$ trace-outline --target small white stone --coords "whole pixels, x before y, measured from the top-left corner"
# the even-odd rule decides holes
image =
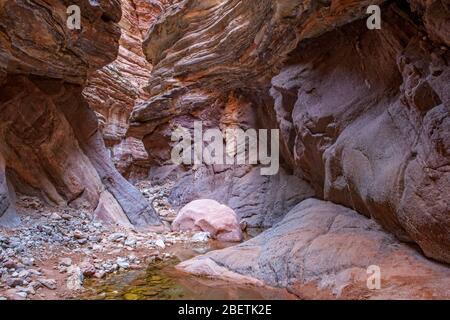
[[[162,249],[165,249],[166,246],[163,240],[161,239],[159,239],[155,241],[155,245]]]

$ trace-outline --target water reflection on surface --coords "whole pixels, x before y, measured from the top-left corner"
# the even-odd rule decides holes
[[[179,299],[196,300],[230,300],[251,299],[255,300],[274,299],[288,299],[292,297],[284,290],[271,288],[264,288],[247,285],[240,285],[219,280],[193,276],[180,272],[173,267],[178,263],[209,251],[224,248],[233,244],[219,243],[211,240],[209,243],[198,245],[193,244],[175,245],[170,250],[175,257],[167,261],[154,262],[145,270],[130,271],[112,276],[102,280],[88,280],[85,285],[88,291],[84,298],[91,299],[105,299],[146,300],[175,300]]]

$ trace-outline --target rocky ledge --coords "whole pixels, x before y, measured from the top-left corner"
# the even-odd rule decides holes
[[[276,225],[254,238],[240,245],[206,254],[178,264],[179,269],[196,275],[218,278],[230,281],[260,285],[267,284],[276,287],[282,287],[302,299],[333,298],[346,299],[447,299],[450,295],[450,271],[448,267],[426,259],[413,247],[403,244],[380,228],[374,221],[366,218],[347,208],[328,202],[309,198],[296,206]],[[371,282],[370,275],[380,271],[380,287]]]

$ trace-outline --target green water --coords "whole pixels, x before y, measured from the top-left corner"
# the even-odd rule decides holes
[[[144,270],[128,271],[123,273],[110,276],[106,279],[100,280],[86,280],[85,286],[88,290],[83,297],[87,299],[118,300],[176,300],[180,299],[187,300],[213,300],[217,299],[226,300],[252,299],[256,300],[273,299],[288,299],[289,295],[283,290],[257,287],[249,285],[240,285],[212,279],[194,276],[177,271],[174,267],[180,262],[211,250],[223,248],[228,245],[211,242],[203,245],[186,245],[174,246],[171,250],[175,257],[166,261],[153,262]]]

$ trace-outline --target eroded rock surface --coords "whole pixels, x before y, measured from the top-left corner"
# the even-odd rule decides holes
[[[417,243],[427,256],[446,262],[450,262],[450,221],[448,197],[450,191],[448,142],[449,138],[449,67],[448,35],[449,16],[448,5],[443,1],[417,1],[390,3],[382,6],[382,30],[368,30],[365,20],[367,5],[383,2],[347,1],[316,2],[300,1],[191,1],[180,2],[166,11],[152,28],[144,44],[144,53],[154,67],[149,83],[151,98],[134,109],[128,135],[143,140],[150,157],[160,167],[166,158],[168,132],[180,123],[188,123],[194,118],[219,127],[227,121],[217,121],[220,110],[226,110],[231,96],[237,96],[236,110],[244,110],[250,104],[255,120],[247,126],[281,129],[283,166],[305,185],[307,180],[317,197],[341,204],[374,219],[400,239]],[[190,171],[191,178],[184,176],[174,190],[197,190],[195,171]],[[198,189],[213,194],[223,186],[218,181]],[[201,181],[219,171],[205,169],[199,175]],[[173,200],[183,202],[183,192],[175,191]],[[265,187],[253,189],[255,193],[267,194]],[[268,225],[263,218],[256,218],[257,223]],[[302,188],[294,188],[302,195],[306,194]],[[230,203],[239,215],[246,215]],[[275,215],[281,217],[284,213],[277,209]],[[269,184],[268,188],[273,189],[277,184]]]
[[[277,121],[282,132],[287,158],[298,175],[309,181],[321,198],[347,206],[374,219],[401,239],[418,243],[427,256],[443,261],[450,261],[450,216],[448,196],[450,189],[449,153],[450,115],[449,84],[450,74],[448,49],[430,41],[414,23],[395,7],[386,8],[382,29],[376,33],[364,29],[364,21],[344,27],[339,33],[331,33],[314,40],[304,42],[292,55],[291,62],[272,82],[271,94],[273,98]]]
[[[171,0],[152,1],[130,0],[120,0],[123,14],[119,23],[122,33],[119,43],[118,55],[115,61],[97,71],[89,77],[88,84],[83,93],[92,109],[96,112],[100,122],[100,126],[106,145],[110,150],[113,162],[121,174],[133,181],[147,177],[149,166],[148,155],[139,139],[126,138],[126,134],[129,124],[129,118],[135,104],[149,99],[149,94],[142,88],[147,84],[149,76],[152,70],[152,65],[146,60],[142,48],[143,40],[150,27],[161,13],[175,1]]]
[[[81,93],[88,75],[115,59],[121,30],[117,24],[121,18],[121,7],[117,0],[89,1],[50,1],[46,3],[16,0],[0,2],[0,68],[2,76],[2,85],[0,89],[0,147],[7,179],[16,190],[25,194],[38,196],[51,203],[95,210],[101,203],[101,199],[106,197],[110,200],[108,205],[112,212],[126,214],[122,218],[140,226],[160,223],[158,219],[141,194],[124,179],[113,166],[98,130],[98,122],[94,112],[90,110]],[[82,31],[66,28],[67,8],[71,4],[80,5]],[[6,193],[2,190],[2,198]]]
[[[282,221],[253,239],[234,247],[212,252],[181,263],[177,268],[195,274],[223,278],[233,281],[257,284],[262,282],[274,286],[286,288],[292,293],[302,298],[358,298],[385,299],[389,298],[446,299],[450,298],[450,270],[444,266],[426,259],[413,248],[403,244],[380,228],[374,221],[366,218],[347,208],[332,203],[314,199],[308,199],[299,204],[286,215]],[[376,283],[369,279],[374,270],[380,270],[381,288],[373,290]],[[368,269],[374,266],[380,269]]]
[[[261,175],[261,165],[229,165],[217,164],[213,165],[181,166],[174,165],[171,155],[172,149],[177,143],[171,140],[174,130],[181,127],[187,130],[193,138],[194,122],[201,121],[203,130],[212,129],[219,129],[223,132],[228,129],[240,129],[244,130],[265,127],[257,107],[248,102],[243,96],[237,93],[231,93],[225,96],[195,90],[183,96],[175,103],[178,109],[174,110],[165,103],[170,103],[170,97],[161,105],[152,105],[148,113],[152,115],[152,120],[145,124],[145,127],[131,127],[128,133],[142,140],[149,155],[149,161],[151,165],[150,179],[156,182],[175,181],[168,198],[174,207],[180,209],[186,204],[194,200],[207,197],[229,206],[237,213],[240,219],[255,227],[270,226],[279,221],[283,215],[297,203],[309,197],[314,195],[314,191],[305,181],[294,176],[288,171],[281,168],[279,174],[268,176]],[[207,146],[209,142],[204,142],[203,147]],[[225,150],[227,141],[223,141]],[[150,130],[146,135],[144,130]]]
[[[258,104],[252,104],[250,100],[267,87],[272,76],[276,74],[287,58],[287,54],[293,50],[301,39],[317,36],[340,25],[364,16],[368,2],[363,1],[338,3],[293,1],[192,1],[180,1],[167,9],[152,26],[144,43],[144,52],[147,58],[154,66],[148,86],[151,98],[135,107],[131,116],[130,128],[127,135],[143,141],[152,167],[151,179],[173,176],[178,180],[170,199],[178,208],[199,197],[212,198],[228,205],[252,226],[270,226],[295,204],[315,193],[301,178],[292,176],[289,171],[282,170],[278,177],[261,177],[256,173],[259,168],[252,166],[206,166],[192,170],[188,167],[170,171],[170,151],[173,145],[169,137],[177,125],[192,129],[194,121],[202,120],[205,128],[276,128],[276,124],[263,112]]]

